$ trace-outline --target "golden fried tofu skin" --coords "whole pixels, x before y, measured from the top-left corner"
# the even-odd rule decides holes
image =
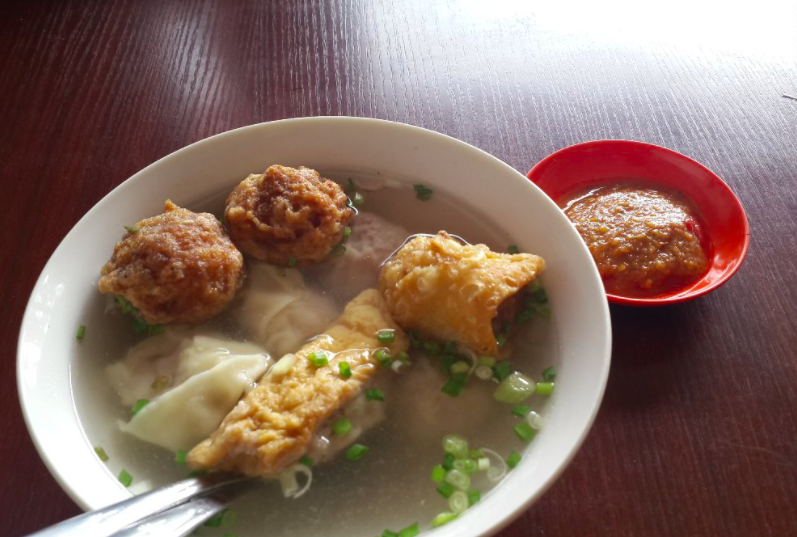
[[[268,168],[264,174],[249,176],[234,189],[227,199],[225,215],[230,234],[234,242],[244,253],[273,264],[285,266],[291,263],[312,263],[324,260],[335,245],[341,242],[343,231],[355,213],[347,203],[349,199],[337,183],[323,178],[317,171],[302,167],[297,169],[275,165]]]
[[[138,310],[143,320],[150,324],[197,323],[207,320],[219,313],[228,304],[241,284],[244,273],[244,258],[227,236],[216,217],[208,213],[197,213],[178,207],[167,199],[164,214],[143,220],[132,226],[115,247],[111,258],[102,269],[98,285],[100,292],[124,296]]]
[[[441,230],[436,236],[418,236],[409,241],[390,259],[383,265],[380,274],[380,290],[395,321],[405,329],[416,329],[435,339],[455,342],[481,354],[495,355],[498,349],[496,341],[495,322],[505,317],[511,319],[519,301],[514,297],[544,269],[544,259],[530,254],[508,254],[492,252],[486,245],[465,245]]]
[[[387,348],[393,356],[408,348],[407,337],[392,320],[383,299],[374,288],[363,292],[350,302],[339,319],[322,334],[304,345],[297,353],[284,356],[236,406],[226,417],[210,438],[197,445],[188,455],[188,464],[194,468],[231,471],[250,476],[269,476],[277,474],[302,456],[318,426],[358,394],[365,383],[373,377],[380,366],[373,356],[376,350]],[[394,331],[394,340],[386,345],[377,339],[378,334],[387,330]],[[349,378],[342,378],[338,364],[347,361],[352,372]],[[325,358],[328,364],[316,362]]]

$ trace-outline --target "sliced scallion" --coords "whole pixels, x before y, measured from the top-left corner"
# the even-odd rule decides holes
[[[392,343],[395,339],[395,330],[391,329],[386,329],[380,331],[377,335],[377,340],[383,343],[387,342],[388,343]]]
[[[344,240],[349,238],[351,234],[352,230],[352,228],[348,226],[346,226],[343,231],[342,236]]]
[[[290,257],[287,261],[288,266],[296,266],[298,263],[298,259],[294,257]]]
[[[440,354],[442,351],[442,347],[439,342],[429,341],[424,341],[422,345],[424,350],[429,354],[434,355]]]
[[[448,499],[456,490],[454,486],[450,482],[443,480],[438,486],[436,490],[445,498]]]
[[[131,226],[125,225],[124,228],[125,228],[127,232],[132,233],[138,232],[141,228],[137,226]]]
[[[494,393],[494,398],[498,401],[503,403],[514,404],[520,403],[532,395],[535,391],[535,383],[530,379],[521,373],[515,372],[508,376],[500,382]]]
[[[478,358],[477,365],[482,366],[492,367],[496,364],[496,360],[494,357],[488,356],[479,356]]]
[[[537,393],[541,395],[548,396],[552,394],[554,390],[555,384],[551,382],[538,382],[536,385],[536,389]]]
[[[175,462],[178,464],[182,465],[186,465],[186,460],[188,452],[185,450],[180,450],[176,452],[175,457]]]
[[[446,474],[445,481],[449,483],[459,490],[466,490],[469,488],[471,481],[470,477],[466,474],[456,469],[452,469]]]
[[[384,401],[384,392],[380,389],[367,389],[366,392],[366,399],[373,401]]]
[[[493,371],[491,367],[483,365],[478,365],[474,371],[474,375],[481,380],[490,380],[493,376]]]
[[[200,469],[196,469],[191,471],[187,474],[187,477],[192,478],[199,477],[206,474],[208,470]]]
[[[507,248],[507,252],[511,254],[516,254],[520,253],[518,246],[514,245],[509,245]]]
[[[506,342],[506,336],[503,334],[499,334],[496,338],[496,343],[498,347],[499,348],[503,348]]]
[[[467,362],[463,361],[458,361],[453,363],[449,370],[453,376],[454,375],[462,373],[466,373],[470,370],[470,366]]]
[[[507,360],[504,360],[497,362],[493,368],[494,377],[499,381],[502,381],[512,373],[512,368],[511,363]]]
[[[528,415],[531,411],[531,407],[527,405],[517,405],[512,409],[512,414],[518,417],[524,417]]]
[[[221,511],[207,520],[204,524],[204,526],[209,527],[220,527],[222,523],[225,511]]]
[[[313,366],[318,367],[322,367],[328,365],[329,361],[327,357],[325,352],[321,351],[317,351],[308,355],[308,359]]]
[[[443,348],[443,353],[446,354],[453,354],[455,351],[456,346],[454,342],[452,341],[448,341]]]
[[[516,451],[512,451],[509,456],[508,456],[506,461],[508,466],[511,468],[515,468],[519,463],[521,461],[521,457]]]
[[[479,471],[487,471],[490,467],[490,462],[489,458],[485,457],[482,457],[477,460],[477,466]]]
[[[343,378],[351,378],[352,374],[351,368],[348,362],[340,361],[338,365],[340,376]]]
[[[364,197],[360,192],[356,192],[352,198],[352,202],[354,206],[359,207],[363,206],[365,202],[365,198]]]
[[[446,469],[439,465],[435,465],[432,470],[431,475],[431,479],[435,482],[441,482],[444,480],[446,473]]]
[[[146,399],[138,399],[134,405],[131,410],[133,416],[137,415],[140,411],[144,409],[150,402],[150,400]]]
[[[443,458],[442,467],[446,470],[452,470],[453,468],[453,464],[455,460],[455,456],[450,453],[446,453]]]
[[[334,245],[330,253],[330,255],[334,256],[335,257],[339,257],[345,254],[346,250],[347,249],[345,245],[341,243]]]
[[[299,459],[299,463],[311,469],[315,462],[313,458],[305,454]]]
[[[419,533],[419,526],[417,522],[399,531],[399,537],[416,537]]]
[[[420,183],[418,183],[413,185],[417,198],[422,201],[426,201],[430,199],[433,193],[433,190]]]
[[[131,474],[126,470],[122,469],[118,476],[119,482],[123,484],[125,487],[129,487],[133,482],[133,478]]]
[[[464,473],[469,474],[476,472],[478,469],[478,465],[476,461],[468,458],[469,459],[459,459],[454,462],[454,468]]]
[[[400,362],[404,363],[408,363],[408,353],[405,351],[401,351],[398,356],[397,358]]]
[[[449,506],[452,512],[459,514],[463,513],[469,506],[469,499],[467,494],[463,491],[455,491],[448,499]]]
[[[333,431],[336,436],[342,436],[349,433],[353,428],[351,421],[347,418],[342,418],[333,422],[332,427]]]
[[[345,455],[346,459],[351,461],[355,461],[359,460],[367,454],[371,450],[367,446],[357,443],[355,443],[346,450]]]
[[[77,331],[76,335],[76,339],[81,340],[83,339],[85,335],[86,327],[85,325],[80,325]]]
[[[389,353],[384,349],[378,349],[374,354],[374,358],[383,366],[389,367],[391,363],[391,359]]]
[[[464,459],[468,457],[468,444],[466,440],[460,436],[451,434],[444,437],[442,443],[444,452],[452,454],[456,459]]]
[[[535,437],[536,431],[526,422],[515,425],[513,429],[518,438],[525,442],[529,442]]]
[[[443,512],[435,516],[431,523],[432,528],[436,528],[446,524],[457,518],[458,516],[457,514],[450,512]]]
[[[481,498],[480,492],[477,490],[471,490],[466,494],[468,495],[469,505],[472,506],[479,502]]]
[[[382,532],[381,537],[399,537],[399,533],[395,532],[387,529]]]
[[[544,381],[549,382],[550,382],[554,381],[556,377],[556,373],[554,368],[551,366],[543,370],[542,374]]]
[[[533,429],[538,430],[542,429],[543,423],[543,419],[541,415],[536,412],[532,411],[526,417],[527,422]]]
[[[109,457],[103,448],[99,446],[95,446],[94,449],[95,452],[101,461],[105,462],[109,460]]]
[[[445,383],[441,390],[444,393],[448,395],[453,397],[457,397],[461,392],[464,387],[464,381],[457,379],[451,379]]]

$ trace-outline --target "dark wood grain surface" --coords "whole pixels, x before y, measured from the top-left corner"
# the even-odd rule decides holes
[[[318,115],[354,115],[400,121],[444,132],[486,150],[523,172],[552,151],[573,143],[600,138],[628,138],[664,145],[696,158],[717,172],[737,192],[749,215],[752,237],[749,258],[728,285],[699,300],[673,307],[641,310],[613,307],[614,352],[610,379],[602,409],[584,448],[550,491],[500,535],[590,536],[797,535],[797,197],[797,102],[781,95],[797,95],[797,8],[792,1],[726,2],[592,2],[579,7],[534,6],[535,2],[452,0],[447,2],[375,0],[225,2],[53,1],[4,2],[0,10],[0,170],[3,206],[0,229],[0,336],[6,355],[0,362],[0,535],[18,536],[79,513],[39,461],[23,423],[15,385],[15,348],[22,312],[39,271],[67,231],[100,198],[139,169],[186,144],[235,127],[282,118]]]

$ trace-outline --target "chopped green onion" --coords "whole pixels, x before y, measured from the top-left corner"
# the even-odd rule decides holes
[[[463,361],[456,361],[450,368],[450,372],[453,374],[466,373],[470,370],[470,366],[467,362]]]
[[[343,231],[342,236],[344,240],[348,239],[350,237],[352,230],[352,228],[348,226],[346,226]]]
[[[515,372],[508,376],[500,382],[494,393],[494,398],[498,401],[503,403],[514,404],[520,403],[532,395],[535,390],[535,385],[533,381],[521,373]]]
[[[512,372],[512,368],[511,364],[508,360],[504,360],[496,363],[496,364],[493,368],[494,377],[499,381],[501,381],[508,377]]]
[[[131,226],[125,225],[124,227],[126,230],[127,231],[131,233],[134,233],[140,230],[140,227],[136,226]]]
[[[521,459],[521,457],[516,451],[512,451],[506,461],[508,466],[511,468],[515,468],[519,463]]]
[[[373,401],[384,401],[384,392],[380,389],[367,389],[366,392],[366,399]]]
[[[509,245],[507,248],[507,252],[511,254],[516,254],[520,253],[520,251],[517,245]]]
[[[446,373],[451,374],[451,368],[457,360],[457,358],[451,355],[443,355],[440,364],[442,371]]]
[[[469,506],[469,500],[467,494],[463,491],[455,491],[448,499],[449,506],[452,512],[459,514],[463,513]]]
[[[518,417],[524,417],[528,415],[531,411],[531,407],[527,405],[517,405],[512,409],[512,414]]]
[[[462,472],[469,474],[474,473],[478,470],[478,466],[476,461],[468,458],[469,459],[462,459],[454,461],[454,468]]]
[[[150,402],[150,400],[146,399],[139,399],[133,406],[131,411],[133,416],[137,415],[140,411],[144,409]]]
[[[472,506],[479,502],[481,500],[481,496],[479,491],[477,490],[471,490],[466,494],[468,495],[469,505]]]
[[[434,355],[440,354],[442,350],[440,343],[432,341],[424,341],[423,346],[424,350],[429,354]]]
[[[296,266],[298,263],[298,259],[294,257],[290,257],[287,261],[288,266]]]
[[[222,523],[223,518],[225,511],[221,511],[207,520],[204,524],[207,527],[220,527]]]
[[[446,354],[453,354],[455,350],[455,343],[452,341],[448,341],[445,345],[443,349],[443,353]]]
[[[301,464],[311,469],[315,462],[313,458],[305,454],[299,460],[300,464]]]
[[[444,479],[446,474],[446,470],[443,466],[439,465],[435,465],[432,470],[431,479],[436,482],[442,482]]]
[[[492,367],[496,364],[496,360],[494,357],[488,356],[479,356],[477,363],[477,365],[483,366]]]
[[[419,200],[426,201],[430,199],[433,193],[433,190],[427,187],[420,183],[413,185],[416,195]]]
[[[476,377],[482,380],[490,380],[493,376],[493,371],[491,367],[483,365],[480,365],[475,368],[474,373]]]
[[[200,469],[196,469],[194,470],[193,470],[187,474],[187,477],[192,478],[198,477],[206,474],[207,470]]]
[[[332,423],[332,429],[336,436],[342,436],[349,433],[353,428],[351,421],[347,418],[342,418]]]
[[[121,311],[125,314],[130,313],[133,309],[132,303],[131,303],[123,296],[119,295],[115,295],[115,298],[119,306]]]
[[[328,365],[329,361],[327,357],[325,352],[321,351],[317,351],[308,355],[308,359],[313,366],[318,367],[322,367]]]
[[[485,471],[489,469],[490,467],[490,462],[489,458],[485,457],[482,457],[477,460],[477,466],[479,471]]]
[[[355,443],[348,448],[345,453],[345,458],[351,461],[356,461],[360,459],[367,454],[371,450],[367,446],[357,443]]]
[[[503,334],[499,334],[496,338],[496,343],[498,347],[499,348],[503,348],[506,342],[506,336]]]
[[[524,422],[514,426],[513,430],[520,440],[527,442],[531,441],[535,436],[536,432],[528,423]]]
[[[541,430],[543,423],[543,417],[536,412],[532,411],[526,418],[527,423],[535,430]]]
[[[223,512],[221,523],[221,527],[228,527],[234,525],[237,519],[237,512],[232,509],[228,509]]]
[[[76,339],[81,340],[84,338],[86,327],[85,325],[80,325],[77,331],[76,338]]]
[[[118,477],[119,482],[123,484],[125,487],[129,487],[133,483],[133,478],[131,474],[126,471],[128,470],[122,469]]]
[[[384,349],[378,349],[374,355],[375,359],[383,366],[389,367],[391,363],[391,359],[389,353]]]
[[[551,308],[547,305],[540,305],[535,308],[536,313],[537,315],[546,319],[550,318],[551,314]]]
[[[377,340],[380,342],[393,342],[395,339],[395,330],[389,329],[380,331],[377,335]]]
[[[472,449],[468,451],[468,456],[473,459],[476,460],[484,456],[483,452],[479,449]]]
[[[419,530],[418,523],[414,523],[414,524],[403,529],[399,533],[399,537],[415,537],[419,534]]]
[[[543,370],[542,374],[544,381],[549,382],[551,382],[555,380],[556,374],[555,370],[552,366]]]
[[[103,448],[99,446],[95,446],[94,449],[95,452],[101,461],[105,462],[109,460],[109,457]]]
[[[442,467],[446,470],[452,470],[455,459],[454,455],[450,453],[445,453],[443,460]]]
[[[401,351],[399,354],[397,359],[401,362],[403,363],[407,363],[408,361],[408,353],[405,351]]]
[[[147,330],[148,335],[155,335],[162,334],[165,330],[165,328],[161,325],[148,325]]]
[[[154,379],[150,387],[153,391],[159,391],[167,387],[171,384],[172,380],[170,376],[159,376]]]
[[[435,516],[435,517],[431,522],[432,527],[436,528],[446,524],[457,518],[458,516],[457,514],[450,512],[443,512]]]
[[[347,186],[345,187],[345,191],[348,192],[355,192],[357,191],[357,187],[356,185],[351,178],[348,178]]]
[[[219,217],[220,216],[216,216],[216,218],[218,222],[223,224],[225,221],[226,216],[227,215],[223,214]]]
[[[463,491],[468,489],[471,482],[471,478],[466,474],[456,469],[452,469],[446,474],[445,481],[451,484],[458,489]]]
[[[517,323],[523,323],[528,321],[535,317],[536,313],[536,308],[530,308],[520,312],[516,315],[514,321]]]
[[[552,394],[554,390],[555,384],[551,382],[538,382],[536,386],[536,390],[538,394],[542,395],[547,396]]]
[[[341,243],[337,243],[339,244],[334,245],[331,251],[330,255],[334,256],[335,257],[339,257],[345,254],[346,250],[346,246]]]
[[[457,397],[461,392],[464,387],[464,381],[457,379],[451,379],[445,383],[441,390],[444,393],[448,395],[453,397]]]
[[[176,452],[175,457],[175,462],[178,464],[182,465],[186,465],[186,459],[188,452],[189,451],[184,450],[180,450]]]
[[[445,498],[448,499],[456,490],[452,484],[447,481],[441,481],[436,490]]]
[[[342,378],[350,378],[352,375],[351,368],[348,362],[340,361],[338,364],[339,371]]]
[[[359,192],[356,192],[352,200],[352,204],[357,207],[361,207],[365,203],[365,199],[363,195]]]
[[[451,434],[444,437],[442,443],[444,452],[449,453],[458,459],[464,459],[468,457],[468,445],[466,440],[459,436]]]
[[[385,529],[381,535],[381,537],[399,537],[399,533],[395,532]]]

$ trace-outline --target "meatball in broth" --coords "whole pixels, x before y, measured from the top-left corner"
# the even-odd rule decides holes
[[[244,257],[230,241],[216,217],[208,213],[196,213],[179,207],[167,199],[164,214],[142,220],[128,229],[127,233],[116,245],[111,258],[102,269],[98,287],[101,292],[123,296],[136,308],[144,321],[150,324],[199,323],[214,317],[231,301],[240,285],[244,274]]]

